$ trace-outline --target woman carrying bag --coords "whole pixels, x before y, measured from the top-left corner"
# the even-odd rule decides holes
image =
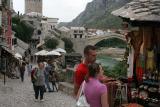
[[[38,62],[38,69],[36,70],[35,71],[33,75],[34,79],[35,77],[34,85],[35,97],[35,101],[38,101],[38,97],[40,93],[40,101],[44,101],[43,96],[44,96],[45,88],[45,77],[44,73],[45,71],[43,62]]]
[[[82,95],[84,95],[85,98],[84,99],[86,98],[86,103],[90,104],[88,105],[90,106],[80,106],[80,103],[78,107],[109,107],[108,101],[107,88],[107,87],[98,80],[99,75],[101,75],[100,65],[96,63],[94,63],[89,65],[88,64],[89,71],[86,77],[86,79],[82,84],[80,89],[79,90],[77,97],[78,99],[77,98],[77,103],[79,103],[79,101]]]

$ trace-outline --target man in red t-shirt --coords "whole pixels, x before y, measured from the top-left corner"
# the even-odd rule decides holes
[[[85,47],[84,50],[84,59],[77,67],[75,72],[74,81],[74,94],[77,95],[79,89],[81,84],[84,80],[86,75],[88,72],[88,64],[93,63],[96,61],[96,54],[97,56],[96,51],[96,47],[91,45],[89,45]]]

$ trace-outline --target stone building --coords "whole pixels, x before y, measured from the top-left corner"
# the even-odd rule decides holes
[[[36,12],[37,12],[42,14],[42,10],[43,6],[42,7],[43,3],[42,5],[42,0],[25,0],[25,13]]]
[[[70,29],[64,26],[63,26],[59,28],[57,28],[61,31],[61,35],[63,39],[65,37],[66,38],[70,38]]]
[[[71,32],[70,37],[73,38],[86,38],[85,28],[83,27],[71,27],[71,29],[70,34]]]
[[[82,55],[82,51],[86,45],[87,41],[86,43],[86,36],[87,38],[86,33],[86,29],[83,27],[71,27],[70,30],[71,28],[70,33],[70,38],[73,43],[74,44],[73,49],[76,50],[77,53],[81,53]]]
[[[12,57],[14,56],[14,52],[12,48],[13,42],[12,44],[13,35],[12,30],[12,26],[11,17],[13,9],[13,4],[12,0],[0,0],[0,72],[5,72],[9,70],[7,69],[12,62],[11,60],[15,58]]]

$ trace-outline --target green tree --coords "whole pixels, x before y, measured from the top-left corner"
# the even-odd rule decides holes
[[[71,52],[75,51],[73,49],[73,45],[72,41],[68,38],[62,38],[63,42],[64,40],[65,46],[65,50],[70,53]]]
[[[34,29],[31,27],[27,25],[25,21],[21,21],[20,18],[21,17],[16,16],[12,18],[12,29],[15,33],[15,36],[22,40],[23,41],[29,43],[30,40],[32,36]]]
[[[108,67],[104,67],[104,72],[105,70],[104,74],[110,77],[118,78],[121,77],[126,77],[127,75],[127,64],[125,60],[118,62],[114,67],[113,69],[109,69]]]
[[[122,48],[126,48],[127,46],[126,42],[117,38],[112,38],[110,39],[106,39],[101,41],[96,44],[97,47],[114,47],[117,48],[115,47]]]
[[[59,43],[59,41],[57,39],[53,38],[46,38],[45,40],[45,44],[46,48],[53,49],[55,49]]]

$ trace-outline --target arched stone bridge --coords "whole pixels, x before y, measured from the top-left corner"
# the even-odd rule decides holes
[[[90,45],[95,45],[99,42],[103,40],[113,38],[117,38],[122,40],[126,42],[126,39],[124,35],[116,33],[107,33],[104,35],[96,36],[88,38],[87,39],[87,44]]]
[[[72,41],[74,45],[73,47],[76,52],[79,53],[83,54],[83,50],[86,45],[95,45],[99,42],[103,40],[113,38],[117,38],[122,40],[126,42],[125,36],[122,34],[115,33],[111,32],[107,33],[106,33],[103,35],[96,36],[85,38],[83,38],[79,39],[81,38],[72,39]]]

